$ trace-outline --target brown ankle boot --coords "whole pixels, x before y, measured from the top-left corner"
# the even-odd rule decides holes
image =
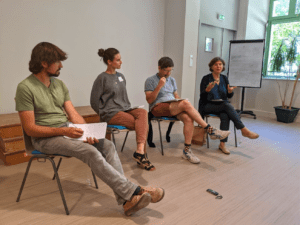
[[[134,195],[131,199],[131,200],[126,202],[123,206],[125,215],[128,216],[129,216],[141,209],[147,206],[151,201],[151,195],[148,193],[144,193],[140,195]]]
[[[151,202],[151,203],[155,203],[161,201],[164,196],[165,192],[164,189],[160,188],[146,187],[141,186],[141,189],[139,193],[138,193],[139,195],[144,193],[148,193],[150,194],[152,199]]]
[[[230,152],[226,147],[225,145],[223,146],[222,147],[220,143],[219,148],[224,154],[230,154]]]

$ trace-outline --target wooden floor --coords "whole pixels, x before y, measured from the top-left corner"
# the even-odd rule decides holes
[[[200,164],[194,165],[181,158],[183,146],[182,123],[176,123],[171,133],[171,143],[167,143],[164,138],[165,156],[160,155],[160,147],[154,148],[148,148],[148,155],[157,170],[152,173],[138,168],[131,158],[135,147],[135,132],[130,133],[123,153],[119,152],[124,135],[120,133],[117,137],[117,147],[126,176],[137,184],[163,187],[166,192],[165,198],[159,203],[151,204],[130,217],[125,217],[122,207],[117,205],[112,190],[98,178],[99,190],[95,190],[90,169],[85,164],[74,158],[63,160],[59,173],[70,212],[69,217],[65,213],[56,182],[51,180],[52,170],[50,163],[43,163],[33,162],[20,202],[15,203],[27,163],[7,167],[0,163],[0,224],[10,225],[19,224],[26,225],[43,224],[118,224],[122,225],[133,224],[180,224],[187,225],[202,224],[206,225],[215,224],[239,224],[243,225],[278,224],[286,225],[300,224],[300,128],[300,123],[286,124],[263,118],[254,119],[243,117],[244,124],[261,135],[256,141],[243,138],[238,130],[239,147],[234,147],[234,135],[230,136],[228,147],[232,150],[230,155],[223,154],[217,149],[219,141],[211,141],[209,150],[204,146],[193,146],[193,151],[201,160]],[[206,191],[209,187],[222,195],[224,199],[217,199]],[[157,124],[154,124],[154,141],[159,147],[159,141]],[[219,120],[211,118],[209,123],[219,125]],[[163,123],[162,129],[166,131],[168,123]]]

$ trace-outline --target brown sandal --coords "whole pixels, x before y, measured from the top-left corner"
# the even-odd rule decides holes
[[[151,171],[155,170],[155,169],[154,165],[152,165],[147,157],[147,154],[140,154],[136,152],[134,152],[133,157],[134,160],[137,161],[137,165],[143,169],[148,170],[146,171]]]

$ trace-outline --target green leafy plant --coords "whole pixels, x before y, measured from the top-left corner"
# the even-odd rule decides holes
[[[280,96],[282,104],[282,108],[287,108],[291,109],[292,102],[297,82],[300,77],[300,72],[299,74],[300,66],[299,67],[297,71],[297,74],[293,76],[292,71],[292,66],[297,60],[297,37],[299,36],[299,32],[298,35],[293,37],[288,46],[285,44],[286,40],[287,39],[283,39],[279,47],[275,52],[271,61],[271,70],[274,72],[281,72],[283,66],[288,62],[289,68],[288,76],[287,76],[285,88],[283,96],[282,96],[280,84],[276,78],[279,89]],[[285,103],[287,91],[289,87],[289,81],[291,77],[295,77],[295,79],[294,86],[290,103],[289,108]],[[283,48],[285,48],[285,51],[283,51]]]
[[[277,71],[275,72],[281,71],[281,67],[285,64],[285,58],[283,50],[282,52],[282,47],[284,43],[284,40],[282,40],[281,44],[278,49],[274,57],[271,61],[271,70],[273,71]]]

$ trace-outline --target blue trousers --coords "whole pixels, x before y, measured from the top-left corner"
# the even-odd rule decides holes
[[[237,129],[241,129],[245,127],[240,118],[240,117],[232,105],[227,101],[219,103],[207,103],[204,108],[204,113],[207,114],[215,114],[220,116],[221,123],[220,124],[220,130],[225,130],[225,131],[229,130],[230,122],[230,120],[233,121],[234,125]],[[227,142],[228,140],[228,138],[221,140],[221,142]]]

